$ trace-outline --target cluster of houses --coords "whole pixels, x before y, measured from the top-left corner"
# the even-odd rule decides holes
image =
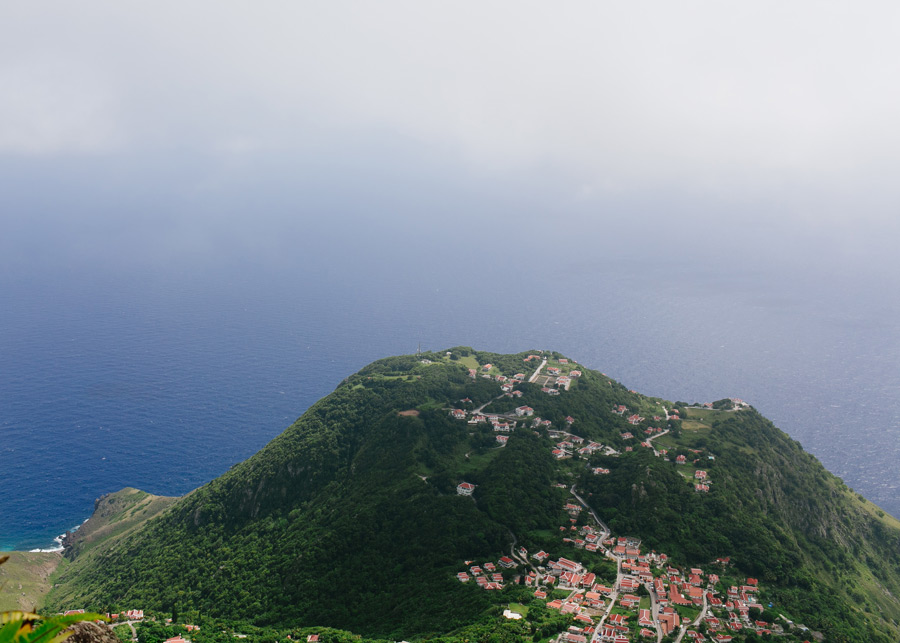
[[[667,554],[642,551],[640,539],[607,535],[596,525],[575,526],[583,506],[569,501],[563,507],[569,518],[569,524],[561,526],[562,541],[570,546],[617,560],[621,569],[614,582],[604,582],[580,562],[561,557],[555,559],[543,549],[529,556],[526,549],[519,547],[520,561],[530,563],[513,581],[534,588],[534,599],[546,601],[546,606],[572,616],[572,625],[558,637],[560,642],[579,643],[626,643],[637,640],[656,640],[659,634],[666,636],[683,627],[686,640],[729,643],[737,633],[752,631],[760,635],[784,633],[780,625],[752,619],[751,610],[763,608],[758,596],[758,580],[749,577],[740,585],[723,586],[719,574],[698,568],[682,570],[671,565]],[[496,564],[474,565],[473,561],[465,561],[469,569],[456,575],[462,583],[473,579],[485,590],[503,589],[502,576],[496,573],[497,566],[516,567],[517,562],[505,556]],[[710,565],[719,573],[730,565],[729,558],[720,558]],[[702,621],[706,635],[696,630]],[[553,590],[562,590],[568,594],[564,598],[559,591],[552,597]],[[654,619],[652,606],[655,601],[657,615]]]
[[[758,580],[748,577],[743,585],[721,589],[720,579],[717,573],[706,574],[700,567],[684,571],[669,565],[667,555],[654,552],[642,553],[638,539],[608,537],[600,543],[604,552],[621,560],[621,573],[612,585],[601,583],[579,563],[563,558],[552,560],[544,550],[531,557],[541,566],[524,577],[524,584],[536,586],[535,599],[547,600],[551,588],[570,591],[565,599],[548,600],[547,607],[573,616],[574,625],[561,635],[559,640],[579,643],[594,640],[611,643],[627,643],[635,635],[641,638],[657,639],[657,626],[664,637],[684,624],[678,607],[689,607],[701,611],[705,601],[706,607],[702,621],[712,641],[728,643],[736,633],[750,631],[763,635],[784,633],[780,625],[752,619],[750,611],[753,607],[763,610],[758,597]],[[658,617],[653,619],[650,598],[641,599],[637,594],[641,585],[654,595],[658,606]],[[710,640],[696,630],[686,628],[685,635],[689,640],[698,641]],[[585,525],[579,532],[586,540],[598,534],[594,528]],[[714,565],[726,567],[729,559],[718,559]]]
[[[483,589],[488,591],[499,590],[503,588],[504,584],[503,574],[498,571],[498,567],[509,569],[515,568],[518,564],[512,559],[503,555],[496,563],[491,562],[487,562],[480,566],[473,561],[466,561],[465,564],[469,566],[467,571],[462,571],[457,574],[457,579],[461,582],[466,583],[474,578],[477,585]]]
[[[739,398],[728,398],[732,405],[730,410],[738,410],[747,409],[751,408],[750,404]],[[713,409],[715,404],[711,402],[707,402],[695,406],[700,408]]]
[[[144,620],[144,610],[128,610],[123,612],[113,613],[106,613],[105,617],[112,621],[125,621]],[[64,615],[66,616],[85,613],[84,609],[65,610]],[[186,626],[189,628],[197,626]]]
[[[696,492],[708,493],[710,488],[708,483],[710,482],[707,471],[698,469],[694,471],[693,477],[695,481],[694,487]],[[675,460],[676,464],[684,465],[687,464],[687,457],[684,455],[678,455]],[[692,461],[696,464],[697,460]],[[692,450],[698,453],[700,451]]]
[[[641,552],[641,542],[633,538],[608,536],[597,526],[575,524],[582,505],[568,502],[563,509],[569,514],[569,523],[560,527],[562,542],[576,549],[618,560],[620,571],[615,581],[604,583],[580,563],[560,557],[554,560],[546,551],[540,551],[528,557],[523,547],[518,561],[503,556],[497,563],[476,564],[467,560],[468,570],[456,574],[461,583],[473,580],[486,591],[503,589],[503,577],[496,568],[523,566],[514,581],[534,588],[534,598],[547,601],[547,607],[573,616],[573,624],[558,640],[574,643],[600,641],[604,643],[623,643],[641,638],[656,639],[660,632],[664,637],[682,627],[688,640],[728,643],[736,633],[750,631],[761,634],[782,633],[782,627],[753,619],[750,610],[763,607],[758,599],[758,582],[751,577],[741,584],[724,588],[717,573],[707,573],[699,567],[684,571],[670,565],[665,553]],[[497,433],[498,442],[504,444],[517,425],[548,429],[550,437],[556,440],[551,452],[558,459],[589,456],[597,451],[617,456],[615,449],[551,426],[551,422],[537,417],[532,407],[523,405],[501,416],[452,410],[453,416],[473,424],[489,422]],[[664,430],[623,405],[616,405],[611,412],[627,418],[631,425],[639,427],[645,437],[642,446],[653,448],[649,440]],[[581,374],[578,370],[562,374],[560,367],[550,366],[546,371],[545,393],[556,395]],[[709,492],[709,473],[697,467],[692,475],[697,492]],[[503,392],[512,395],[516,383],[526,379],[522,373],[508,379],[501,375],[492,377],[502,385],[511,387]],[[666,417],[652,416],[653,423],[661,423],[670,418],[679,420],[677,410],[671,410]],[[456,490],[462,495],[471,495],[476,486],[463,482]],[[622,440],[634,439],[639,431],[634,429],[621,433]],[[595,475],[609,475],[609,469],[594,466],[590,471]],[[717,572],[727,567],[727,558],[715,562]],[[564,598],[552,597],[553,590],[563,590],[569,594]],[[702,621],[709,638],[694,629]],[[679,455],[676,464],[688,465],[686,456]],[[481,367],[485,378],[493,367],[488,364]],[[573,417],[566,417],[566,429],[576,421]],[[668,452],[661,448],[656,455],[667,458]],[[531,354],[525,362],[542,358]],[[469,375],[478,376],[474,368]]]
[[[554,439],[561,439],[555,445],[551,452],[556,459],[563,459],[575,457],[589,458],[593,453],[602,451],[608,454],[617,452],[609,447],[605,447],[600,443],[593,441],[588,441],[581,437],[574,434],[559,430],[554,430],[549,432],[550,437]],[[570,416],[566,418],[568,427],[574,422],[574,419]]]

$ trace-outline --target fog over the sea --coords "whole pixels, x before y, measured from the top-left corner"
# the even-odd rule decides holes
[[[432,349],[445,340],[471,344],[461,320],[459,336],[428,326],[447,295],[456,298],[441,320],[470,308],[486,350],[523,350],[555,337],[542,307],[570,308],[585,345],[554,346],[653,394],[677,397],[727,383],[720,394],[762,393],[764,380],[780,392],[753,402],[857,489],[900,514],[900,252],[900,6],[895,3],[798,2],[378,2],[157,2],[147,5],[95,0],[0,5],[0,293],[6,301],[0,314],[0,356],[13,349],[24,323],[23,302],[51,284],[87,291],[112,278],[158,295],[174,284],[223,282],[238,275],[263,291],[287,277],[301,289],[291,294],[328,304],[327,292],[357,301],[391,301]],[[634,292],[660,304],[659,310],[615,309]],[[516,337],[505,329],[511,315],[522,321]],[[630,330],[619,343],[611,318]],[[596,313],[598,302],[609,302],[609,319]],[[865,411],[849,412],[865,390]]]

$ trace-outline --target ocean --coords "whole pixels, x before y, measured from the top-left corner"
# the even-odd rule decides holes
[[[97,266],[3,274],[0,297],[0,549],[48,549],[57,535],[87,519],[98,496],[129,486],[164,495],[183,495],[253,454],[347,376],[371,361],[389,355],[461,345],[500,352],[553,348],[644,393],[689,402],[735,396],[750,402],[855,489],[896,516],[900,516],[900,352],[896,302],[798,270],[787,279],[732,269],[719,271],[630,260],[622,256],[602,259],[545,247],[552,239],[504,253],[495,246],[468,247],[457,240],[446,244],[373,236],[374,249],[325,247],[298,251],[297,257],[270,262],[175,265],[165,270],[110,270]]]

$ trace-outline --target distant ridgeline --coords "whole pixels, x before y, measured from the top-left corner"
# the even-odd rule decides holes
[[[146,498],[133,490],[98,503],[99,514],[84,528],[85,540],[72,542],[46,605],[47,609],[142,610],[193,619],[216,618],[298,635],[319,627],[341,628],[367,637],[522,640],[548,640],[564,630],[571,641],[589,640],[596,629],[633,639],[687,629],[740,640],[770,631],[797,642],[821,633],[827,641],[894,642],[900,640],[900,523],[851,491],[802,448],[747,405],[733,399],[692,406],[644,396],[557,353],[536,351],[504,356],[460,347],[445,352],[383,358],[349,377],[261,451],[212,482],[176,501]],[[644,613],[659,600],[670,616],[656,620]],[[511,603],[523,618],[500,614]]]

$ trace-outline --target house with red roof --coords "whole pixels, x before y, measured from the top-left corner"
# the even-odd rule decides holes
[[[471,483],[465,482],[461,482],[457,487],[457,493],[460,495],[471,496],[475,489],[475,485]]]
[[[661,613],[658,618],[660,628],[662,629],[663,635],[667,635],[679,627],[681,622],[678,613],[671,612]]]

